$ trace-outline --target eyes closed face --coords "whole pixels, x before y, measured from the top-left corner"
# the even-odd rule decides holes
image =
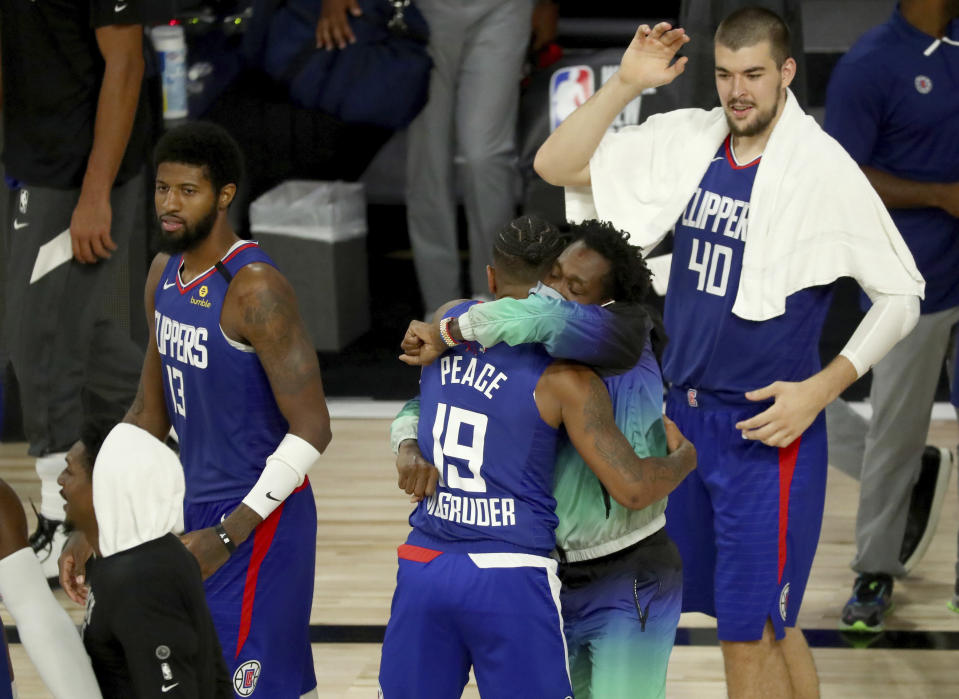
[[[597,252],[589,248],[581,241],[576,241],[567,247],[560,255],[544,281],[549,286],[560,293],[568,300],[584,304],[593,304],[602,303],[609,300],[606,291],[606,278],[611,270],[610,262]]]

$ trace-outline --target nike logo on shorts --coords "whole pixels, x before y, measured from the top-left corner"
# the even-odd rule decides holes
[[[115,5],[114,9],[115,13],[119,13],[126,9],[128,5],[128,3],[124,3],[122,4],[115,4]]]
[[[13,226],[15,230],[19,230],[30,225],[29,222],[21,222],[15,219],[13,223]]]
[[[179,683],[175,683],[171,685],[162,685],[161,687],[161,691],[162,693],[166,693],[170,691],[179,685]]]

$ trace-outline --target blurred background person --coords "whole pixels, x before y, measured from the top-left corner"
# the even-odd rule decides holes
[[[145,234],[143,163],[151,142],[149,108],[140,91],[144,73],[143,36],[144,0],[40,3],[0,0],[4,145],[3,158],[10,199],[5,222],[5,340],[20,387],[25,434],[43,486],[37,529],[29,538],[48,578],[55,578],[57,558],[63,541],[63,505],[56,483],[67,450],[78,438],[82,416],[80,392],[83,386],[118,406],[128,405],[134,396],[142,352],[110,312],[107,296],[130,241]]]
[[[857,574],[852,596],[843,609],[839,626],[845,630],[879,632],[891,605],[894,578],[905,576],[918,562],[932,539],[953,463],[950,449],[926,446],[931,410],[947,350],[959,320],[959,120],[959,0],[901,0],[888,21],[864,34],[835,66],[827,92],[825,130],[839,141],[860,166],[883,200],[927,283],[917,326],[874,366],[870,400],[873,412],[869,423],[840,400],[828,406],[829,462],[861,481],[856,530],[857,552],[851,567]]]

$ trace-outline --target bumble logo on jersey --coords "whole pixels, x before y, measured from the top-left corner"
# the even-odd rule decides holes
[[[197,327],[170,319],[159,312],[155,311],[156,342],[160,354],[182,363],[202,369],[207,368],[208,356],[207,349],[205,344],[208,339],[208,330],[203,327]],[[202,302],[208,306],[210,302]],[[195,299],[191,297],[191,302]]]

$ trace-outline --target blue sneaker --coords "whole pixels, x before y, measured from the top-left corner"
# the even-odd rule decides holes
[[[840,630],[868,633],[878,633],[884,630],[884,616],[893,610],[891,598],[893,587],[893,580],[891,576],[884,574],[863,573],[858,575],[853,590],[853,595],[843,609],[839,624]]]

